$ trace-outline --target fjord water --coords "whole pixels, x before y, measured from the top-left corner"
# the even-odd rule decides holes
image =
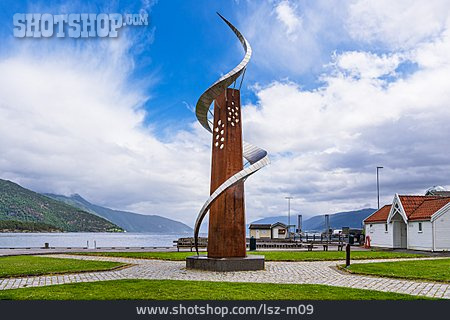
[[[189,233],[173,234],[139,233],[81,233],[0,233],[0,248],[15,248],[38,247],[44,246],[44,243],[49,243],[49,247],[86,247],[89,240],[89,248],[94,248],[94,240],[97,247],[173,247],[173,241],[181,237],[192,237],[193,235]]]

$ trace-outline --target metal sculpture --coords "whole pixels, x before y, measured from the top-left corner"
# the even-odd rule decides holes
[[[217,186],[214,185],[214,177],[212,177],[211,191],[212,193],[201,209],[196,220],[194,230],[194,238],[196,251],[198,256],[198,238],[200,226],[205,216],[220,196],[229,191],[234,187],[242,186],[239,191],[242,193],[242,206],[243,204],[243,183],[249,176],[270,163],[268,156],[266,151],[262,149],[241,140],[240,111],[240,103],[239,90],[227,88],[232,84],[242,75],[241,86],[248,62],[249,62],[252,52],[250,45],[243,35],[226,19],[218,13],[221,19],[229,26],[240,41],[245,51],[245,55],[241,62],[232,70],[223,76],[207,89],[200,97],[196,105],[196,116],[201,125],[207,130],[213,134],[213,169],[214,167],[214,150],[220,150],[224,148],[224,130],[228,127],[234,130],[236,129],[232,127],[239,127],[235,137],[231,137],[230,143],[238,144],[240,149],[240,168]],[[211,105],[214,100],[214,113],[218,111],[226,113],[226,118],[222,120],[215,116],[210,110]],[[208,114],[213,115],[214,121],[208,120]],[[242,166],[242,157],[249,162]],[[244,230],[244,257],[245,255],[245,228]],[[208,254],[211,254],[209,247]],[[220,152],[226,152],[226,149]]]

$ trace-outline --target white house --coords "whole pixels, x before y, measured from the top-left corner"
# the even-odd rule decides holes
[[[450,250],[450,196],[430,195],[420,196],[400,195],[396,194],[391,205],[386,205],[364,220],[365,234],[370,237],[370,244],[374,247],[401,248],[417,250],[436,251],[445,251]]]
[[[271,224],[250,224],[249,228],[250,232],[250,237],[252,237],[258,239],[271,239]]]
[[[271,229],[272,239],[285,239],[287,236],[287,225],[284,224],[280,222],[277,222],[271,225]]]
[[[287,236],[287,225],[280,222],[277,222],[273,224],[250,224],[249,228],[250,232],[250,236],[259,239],[285,239]]]

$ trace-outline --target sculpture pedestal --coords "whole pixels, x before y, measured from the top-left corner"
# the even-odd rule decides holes
[[[208,271],[226,272],[235,271],[247,271],[264,270],[264,256],[254,255],[249,255],[245,257],[214,258],[210,258],[204,255],[198,256],[192,256],[186,258],[186,269],[194,269]]]

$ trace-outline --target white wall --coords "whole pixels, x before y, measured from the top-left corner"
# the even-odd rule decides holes
[[[272,228],[272,238],[278,238],[278,228]]]
[[[250,230],[250,237],[255,237],[253,238],[259,239],[259,230],[251,229]]]
[[[408,232],[408,249],[419,250],[423,250],[432,251],[432,223],[429,221],[409,221],[407,230]],[[422,232],[419,232],[419,222],[423,223],[422,224]]]
[[[279,231],[280,229],[284,229],[283,227],[277,226],[273,228],[272,229],[272,238],[279,238],[283,239],[287,237],[287,232],[286,230],[285,234],[280,234]]]
[[[388,232],[385,232],[385,223],[374,223],[370,224],[365,224],[365,235],[370,236],[371,242],[371,246],[376,247],[380,247],[393,248],[392,226],[393,227],[392,223],[388,224]]]
[[[264,238],[270,238],[271,234],[270,233],[270,229],[250,229],[250,237],[252,237],[252,236],[257,239]]]
[[[271,236],[271,234],[270,229],[261,229],[260,228],[259,233],[260,238],[270,238]]]
[[[435,246],[435,251],[450,250],[450,210],[447,210],[444,214],[438,217],[434,222]]]

